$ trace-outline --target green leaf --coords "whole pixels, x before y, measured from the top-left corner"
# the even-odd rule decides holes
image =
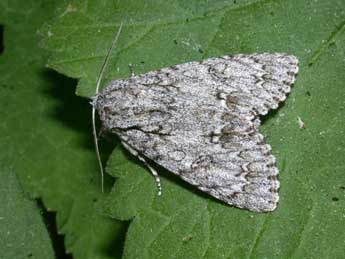
[[[163,197],[157,197],[154,181],[146,169],[131,156],[119,149],[115,149],[108,166],[108,172],[119,179],[104,204],[104,211],[113,217],[124,220],[132,219],[128,232],[124,250],[124,258],[340,258],[344,255],[345,195],[344,155],[345,149],[344,130],[345,82],[345,2],[341,0],[319,1],[212,1],[89,1],[85,3],[71,3],[64,6],[65,14],[43,28],[41,32],[46,35],[43,45],[53,53],[48,66],[62,73],[80,79],[77,94],[84,96],[93,96],[97,75],[120,21],[124,21],[124,28],[112,57],[103,86],[111,79],[131,76],[127,64],[134,64],[136,74],[188,61],[227,54],[261,52],[284,52],[296,55],[300,61],[300,72],[290,96],[282,107],[265,118],[262,129],[277,158],[281,182],[279,209],[271,213],[263,214],[252,213],[227,206],[201,193],[162,169],[158,170],[162,175]],[[297,116],[305,122],[306,128],[300,129],[297,122]]]
[[[15,172],[7,168],[0,167],[1,172],[0,173],[1,178],[0,185],[0,223],[0,231],[1,235],[0,244],[0,258],[33,258],[37,259],[40,258],[44,259],[55,258],[51,245],[49,236],[41,217],[40,212],[35,203],[26,197],[21,188],[17,178]]]
[[[58,232],[65,235],[65,243],[67,252],[72,253],[75,258],[119,258],[122,250],[122,237],[124,229],[122,224],[101,214],[95,205],[96,201],[103,197],[99,180],[100,178],[94,151],[90,124],[91,108],[87,101],[74,96],[75,81],[62,76],[45,68],[45,64],[48,56],[38,45],[37,29],[44,23],[60,15],[59,10],[55,11],[58,6],[54,1],[42,0],[36,0],[28,1],[24,0],[12,1],[8,0],[0,2],[0,23],[4,25],[4,52],[0,57],[0,132],[0,160],[1,164],[16,172],[23,188],[27,192],[34,198],[41,197],[48,210],[57,212],[57,220]],[[42,248],[36,241],[25,245],[31,247],[28,252]],[[13,253],[20,252],[18,243],[13,249]],[[0,180],[1,183],[7,179],[4,171]],[[9,193],[9,198],[16,199],[15,194]],[[5,229],[12,226],[3,225]],[[49,251],[42,251],[42,255]],[[7,258],[18,258],[15,256]]]

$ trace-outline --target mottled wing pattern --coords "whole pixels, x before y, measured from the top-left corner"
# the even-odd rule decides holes
[[[275,209],[279,198],[278,194],[279,182],[277,178],[278,172],[270,146],[264,143],[263,136],[257,131],[260,124],[258,116],[266,114],[268,110],[277,108],[279,103],[285,99],[298,71],[298,60],[293,56],[279,53],[271,54],[262,54],[225,56],[220,58],[212,58],[199,62],[190,62],[154,71],[125,80],[114,80],[96,99],[96,106],[105,127],[119,135],[120,139],[144,156],[154,161],[193,185],[230,205],[260,212],[271,211]]]

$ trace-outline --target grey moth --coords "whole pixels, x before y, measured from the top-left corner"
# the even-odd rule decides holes
[[[278,108],[279,103],[286,99],[298,71],[298,61],[295,56],[281,53],[265,53],[261,54],[240,54],[181,64],[134,76],[130,78],[114,80],[102,91],[94,97],[93,104],[99,115],[104,127],[118,136],[125,147],[140,158],[150,169],[156,179],[160,191],[160,181],[157,173],[146,160],[153,161],[202,191],[230,205],[258,212],[272,211],[276,208],[279,198],[278,170],[275,157],[271,154],[271,146],[265,143],[263,135],[259,133],[260,116],[267,114],[269,110]]]

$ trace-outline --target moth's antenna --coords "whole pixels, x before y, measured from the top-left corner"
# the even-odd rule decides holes
[[[101,68],[97,81],[96,88],[96,101],[99,91],[100,84],[104,73],[104,72],[109,60],[110,55],[115,46],[121,32],[123,23],[121,21],[119,28],[113,38],[111,47],[109,49],[106,56]],[[95,114],[96,108],[95,110],[95,105],[93,105],[92,110],[92,123],[93,135],[95,146],[96,153],[100,169],[101,177],[101,187],[103,193],[104,191],[104,172],[99,150],[97,133],[95,121]]]

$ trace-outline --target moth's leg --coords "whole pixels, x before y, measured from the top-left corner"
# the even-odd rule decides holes
[[[131,77],[135,76],[134,69],[134,65],[132,64],[128,64],[129,69],[131,73]]]
[[[109,133],[108,129],[102,125],[100,128],[98,133],[97,136],[98,142],[100,138],[101,140],[101,138],[106,140],[107,142],[111,143],[113,138],[110,138],[112,137],[108,134],[106,133]]]
[[[160,178],[156,170],[151,166],[150,165],[140,154],[126,143],[123,141],[122,140],[122,145],[132,154],[135,156],[146,165],[155,179],[156,185],[158,189],[158,193],[156,194],[159,196],[162,194],[162,190]]]
[[[102,125],[100,129],[99,130],[97,137],[98,139],[102,137],[106,131],[106,128]]]

